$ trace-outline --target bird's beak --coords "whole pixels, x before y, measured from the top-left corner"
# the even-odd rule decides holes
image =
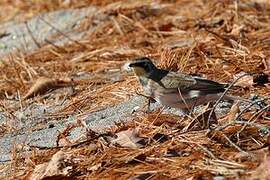
[[[133,71],[137,76],[141,76],[145,75],[146,72],[145,71],[141,66],[141,63],[139,62],[132,62],[128,63],[128,67],[127,65],[128,68],[133,70]]]
[[[123,70],[127,71],[131,71],[133,68],[133,70],[137,68],[137,67],[141,67],[139,65],[139,63],[133,62],[127,62],[125,65],[124,63]]]
[[[135,62],[131,62],[130,64],[129,62],[129,67],[135,67],[139,65]]]
[[[130,62],[125,63],[122,67],[122,71],[123,70],[128,72],[132,70],[132,68],[130,66]]]

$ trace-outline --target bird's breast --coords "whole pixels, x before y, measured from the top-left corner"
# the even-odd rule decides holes
[[[158,100],[160,96],[162,96],[170,91],[168,90],[170,89],[167,89],[162,86],[158,83],[152,80],[149,80],[146,86],[145,87],[145,92],[147,93],[156,100],[158,101],[160,100]]]
[[[145,91],[158,102],[162,105],[167,106],[165,107],[170,107],[185,108],[186,105],[185,104],[183,100],[184,99],[189,98],[187,93],[186,92],[182,92],[182,93],[176,88],[165,88],[157,82],[150,80],[145,87]]]

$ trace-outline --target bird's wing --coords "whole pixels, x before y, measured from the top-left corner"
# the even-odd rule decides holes
[[[170,89],[178,89],[182,91],[192,91],[192,90],[196,91],[200,91],[202,94],[215,93],[223,92],[225,87],[225,85],[220,83],[209,80],[204,79],[196,77],[192,77],[192,76],[174,72],[169,72],[165,77],[160,80],[161,84],[163,84],[165,88]]]
[[[184,89],[188,88],[196,84],[196,80],[192,77],[184,74],[173,72],[169,72],[167,75],[160,80],[161,84],[167,89],[173,89],[177,88]]]

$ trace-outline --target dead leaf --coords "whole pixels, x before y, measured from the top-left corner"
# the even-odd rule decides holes
[[[243,30],[245,26],[243,25],[234,24],[232,28],[232,32],[231,30],[230,34],[236,37],[238,37],[240,34],[242,30],[243,32]]]
[[[270,82],[270,76],[267,74],[262,73],[260,74],[254,75],[253,78],[253,82],[257,85],[261,85],[261,86],[265,84]]]
[[[268,83],[269,83],[270,79],[269,75],[262,73],[261,74],[247,75],[239,79],[235,84],[236,86],[249,87],[256,85],[264,85]],[[245,73],[240,73],[234,76],[235,80],[238,76],[239,77]]]
[[[87,169],[90,171],[97,171],[102,165],[102,163],[99,163],[95,165],[90,167],[90,168]]]
[[[123,147],[134,148],[140,148],[144,146],[139,142],[143,140],[143,138],[139,137],[138,136],[138,129],[129,129],[125,131],[122,131],[116,134],[117,136],[117,138],[113,140],[112,141],[113,144],[117,144]]]
[[[253,77],[251,75],[247,75],[243,77],[238,80],[235,84],[235,86],[247,87],[251,87],[253,84]],[[234,79],[236,79],[244,74],[243,71],[242,73],[236,74],[234,77]]]
[[[23,99],[26,99],[31,98],[35,96],[45,94],[47,91],[55,89],[62,87],[68,86],[72,84],[72,79],[66,78],[68,79],[56,79],[44,77],[41,77],[36,80],[36,81],[32,86],[24,97]]]
[[[269,0],[254,0],[252,1],[260,4],[270,4]]]
[[[260,150],[251,151],[247,154],[248,153],[239,152],[235,154],[234,154],[230,157],[228,158],[232,160],[237,160],[238,162],[251,161],[255,161],[260,162],[264,160],[267,156],[267,155],[269,152],[268,147],[264,147],[266,148],[258,149]]]
[[[240,101],[236,101],[231,108],[229,113],[227,117],[227,120],[229,123],[235,121],[236,116],[237,116],[240,111],[239,105],[240,107]]]
[[[258,167],[252,172],[250,178],[248,179],[253,180],[265,180],[269,179],[270,175],[270,170],[269,172],[270,166],[270,157],[266,157]]]
[[[62,151],[58,151],[57,153],[53,155],[50,161],[36,166],[30,178],[32,180],[36,180],[48,178],[56,179],[56,178],[60,179],[66,177],[67,177],[70,175],[70,171],[74,168],[70,165],[73,164],[72,161],[71,156]]]

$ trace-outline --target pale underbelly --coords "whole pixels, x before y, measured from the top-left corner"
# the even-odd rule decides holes
[[[193,105],[191,105],[194,100],[190,99],[185,99],[185,97],[181,97],[179,93],[173,93],[169,94],[156,94],[154,98],[157,102],[164,106],[169,107],[175,108],[179,108],[184,109],[189,108]]]
[[[178,93],[171,93],[167,94],[155,94],[154,99],[162,105],[168,107],[184,109],[189,109],[199,105],[205,104],[205,103],[218,100],[222,94],[223,93],[217,94],[210,94],[202,96],[190,98],[189,99],[188,94],[181,94],[181,95]],[[224,99],[228,99],[226,95],[224,98]]]

